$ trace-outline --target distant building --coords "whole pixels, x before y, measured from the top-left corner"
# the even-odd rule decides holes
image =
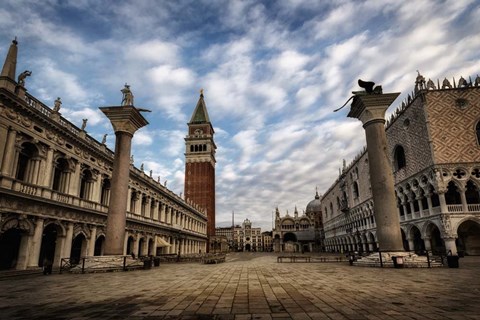
[[[273,251],[278,252],[316,252],[321,251],[324,247],[324,237],[322,228],[323,226],[322,220],[320,198],[317,191],[315,198],[307,205],[307,209],[300,217],[295,206],[294,215],[290,216],[288,212],[282,217],[278,208],[276,208],[275,221],[275,227],[272,234],[273,238]]]
[[[261,251],[265,252],[269,252],[273,251],[273,242],[272,231],[264,231],[266,232],[262,232],[262,243],[263,247]]]
[[[458,83],[451,83],[446,79],[436,84],[432,80],[427,81],[419,74],[416,80],[415,89],[387,121],[385,127],[388,147],[386,151],[390,157],[394,178],[398,212],[405,250],[421,253],[425,250],[443,254],[448,252],[480,256],[480,77],[468,81],[461,77]],[[368,152],[364,149],[349,165],[344,165],[338,178],[324,194],[321,200],[325,235],[325,244],[328,251],[347,251],[370,252],[378,250],[376,231],[376,224],[373,208],[372,187],[369,180]]]
[[[216,228],[216,236],[224,236],[231,242],[231,251],[263,251],[264,246],[263,245],[262,235],[261,228],[252,228],[252,224],[249,219],[245,219],[241,226],[237,225],[234,227],[220,227]]]

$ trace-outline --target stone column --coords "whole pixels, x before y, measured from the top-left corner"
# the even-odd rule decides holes
[[[377,228],[377,237],[379,244],[379,249],[383,251],[395,251],[399,252],[404,251],[401,234],[399,217],[397,213],[394,186],[393,172],[391,166],[385,131],[385,112],[394,100],[398,97],[399,93],[377,94],[370,94],[361,92],[355,95],[352,104],[348,117],[356,118],[362,121],[366,136],[369,165],[370,178],[374,203],[374,211]]]
[[[50,147],[48,147],[47,151],[47,155],[45,163],[45,171],[43,175],[43,181],[42,186],[49,188],[51,187],[52,175],[54,165],[53,162],[54,149]]]
[[[452,255],[457,255],[457,249],[454,237],[445,237],[447,238],[443,238],[445,245],[447,254],[450,250],[452,253]]]
[[[441,213],[448,213],[448,207],[446,203],[445,194],[446,190],[439,190],[438,193],[440,205],[441,211]]]
[[[90,237],[88,244],[89,244],[88,248],[88,252],[87,255],[90,256],[94,256],[96,239],[97,228],[96,226],[92,226],[91,228],[91,232]]]
[[[431,194],[428,194],[427,198],[428,210],[428,214],[429,216],[433,215],[432,206]]]
[[[124,246],[126,219],[128,188],[130,165],[131,141],[135,132],[140,128],[148,124],[146,120],[134,106],[122,106],[120,107],[102,107],[100,109],[110,120],[114,129],[116,137],[111,189],[111,193],[107,220],[105,246],[105,255],[122,255],[124,251]]]
[[[15,144],[17,132],[13,129],[9,129],[6,143],[5,152],[3,156],[1,168],[1,173],[6,176],[13,177],[14,174],[12,172],[14,158],[15,152]]]
[[[32,241],[31,250],[31,251],[29,255],[29,260],[27,266],[27,268],[34,268],[39,266],[39,261],[40,253],[44,223],[44,219],[40,218],[38,218],[35,223],[35,227]]]

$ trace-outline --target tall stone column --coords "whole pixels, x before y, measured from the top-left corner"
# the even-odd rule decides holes
[[[399,93],[393,93],[381,94],[362,92],[356,92],[351,107],[348,117],[356,118],[362,121],[366,134],[367,150],[368,154],[370,178],[374,203],[374,211],[377,228],[377,236],[379,244],[379,249],[383,251],[404,251],[401,234],[399,217],[397,213],[396,202],[394,188],[394,179],[388,151],[385,129],[385,112],[394,100],[398,97]]]
[[[127,105],[119,107],[102,107],[100,109],[110,120],[114,129],[116,137],[110,199],[107,220],[105,246],[104,255],[122,255],[124,251],[124,245],[126,220],[129,174],[130,168],[131,141],[135,132],[140,128],[148,124],[147,120],[143,117],[137,109],[131,105]]]

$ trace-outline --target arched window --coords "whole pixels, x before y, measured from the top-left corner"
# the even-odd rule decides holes
[[[205,144],[203,144],[203,151],[207,151],[207,145]]]
[[[83,199],[90,200],[91,198],[91,194],[93,187],[93,177],[92,172],[88,169],[87,169],[82,172],[81,177],[80,192],[79,197]]]
[[[194,146],[192,145],[190,145],[190,152],[194,152]]]
[[[476,128],[476,132],[477,142],[479,146],[480,144],[480,120],[479,122],[477,122]]]
[[[22,144],[22,146],[18,159],[16,171],[16,179],[26,182],[31,183],[37,183],[38,168],[35,168],[35,162],[39,161],[38,156],[38,151],[35,145],[29,142]]]
[[[353,187],[353,193],[354,199],[358,198],[359,196],[359,190],[357,182],[354,182]]]
[[[447,204],[461,204],[461,197],[457,187],[453,181],[448,182],[447,191],[445,194],[445,199]]]
[[[101,204],[104,205],[109,205],[110,188],[111,186],[110,179],[106,177],[106,178],[103,179],[102,183],[101,200]]]
[[[406,162],[404,149],[402,146],[398,146],[395,148],[394,155],[394,159],[395,171],[397,171],[401,169],[406,166]]]
[[[330,203],[330,213],[332,217],[333,215],[333,205],[334,204]]]
[[[466,185],[466,189],[465,193],[467,204],[479,204],[480,202],[480,195],[479,188],[470,180],[469,180]]]
[[[69,180],[68,177],[71,174],[68,161],[64,158],[58,158],[55,164],[53,184],[52,189],[59,192],[63,193],[67,193]]]

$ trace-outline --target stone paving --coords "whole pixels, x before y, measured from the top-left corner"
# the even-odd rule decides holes
[[[0,281],[0,319],[72,319],[76,320],[99,319],[235,319],[243,320],[250,319],[480,319],[480,257],[467,257],[460,260],[460,268],[405,269],[356,267],[344,263],[276,263],[276,254],[248,253],[228,254],[227,263],[207,265],[197,263],[163,264],[158,268],[127,272],[84,274],[55,274],[48,276],[33,276]]]

